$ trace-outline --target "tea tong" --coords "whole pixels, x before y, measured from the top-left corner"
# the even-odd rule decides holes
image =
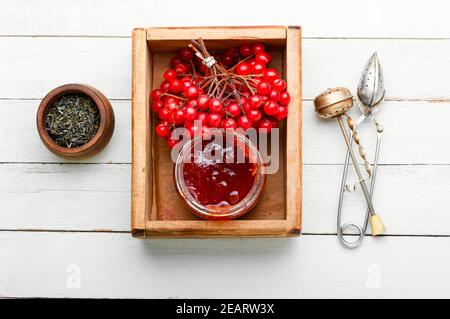
[[[355,124],[352,119],[347,113],[353,106],[353,97],[351,93],[347,88],[341,87],[329,89],[323,92],[314,99],[314,103],[316,111],[322,118],[336,118],[340,126],[347,147],[347,151],[342,182],[338,209],[337,222],[337,229],[338,237],[342,244],[349,248],[355,248],[360,244],[365,234],[368,222],[370,222],[372,235],[376,236],[384,233],[385,229],[380,216],[376,214],[372,199],[377,168],[383,127],[376,121],[374,115],[376,111],[375,106],[384,98],[384,91],[381,67],[375,53],[368,62],[363,72],[358,88],[358,95],[359,101],[356,99],[358,106],[363,114]],[[365,220],[362,227],[355,223],[347,223],[341,226],[343,195],[346,190],[352,192],[356,189],[356,184],[360,184],[368,206]],[[370,164],[356,129],[366,118],[370,118],[375,124],[377,128],[377,143],[373,170]],[[358,179],[352,188],[346,185],[349,161],[351,158]],[[352,146],[352,140],[357,144],[360,157],[364,160],[365,170],[368,175],[365,179],[363,177]],[[348,242],[343,236],[343,231],[351,227],[355,228],[358,232],[356,242]],[[342,117],[346,117],[348,126],[350,130],[348,134]],[[372,177],[370,191],[367,189],[366,181]]]
[[[376,127],[377,135],[376,145],[372,171],[370,178],[371,178],[369,194],[371,200],[373,197],[374,189],[377,173],[381,140],[384,129],[382,125],[376,120],[375,115],[379,110],[379,103],[383,100],[385,93],[382,70],[376,53],[374,53],[368,61],[362,73],[357,91],[357,97],[356,102],[362,114],[354,124],[354,128],[349,130],[350,142],[351,147],[353,135],[357,127],[363,123],[366,119],[370,118]],[[358,180],[351,188],[347,183],[347,177],[351,151],[347,150],[341,184],[337,217],[337,234],[340,241],[343,245],[349,248],[355,248],[360,245],[365,235],[371,214],[370,203],[368,205],[363,225],[361,226],[354,222],[350,222],[341,224],[342,210],[344,195],[346,191],[353,192],[359,182]],[[355,241],[348,241],[344,236],[344,230],[352,228],[357,232],[357,237]]]

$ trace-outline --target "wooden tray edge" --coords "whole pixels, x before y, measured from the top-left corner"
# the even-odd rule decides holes
[[[146,128],[148,119],[148,101],[147,97],[149,88],[148,83],[147,74],[149,66],[149,56],[146,39],[146,30],[142,28],[133,30],[132,39],[132,163],[131,186],[131,221],[132,235],[138,237],[145,236],[145,223],[146,213],[149,202],[149,185],[146,173],[152,174],[148,161],[146,146],[149,142],[149,139]]]
[[[286,193],[287,211],[287,220],[257,221],[242,220],[219,222],[223,224],[218,228],[217,222],[205,221],[150,221],[146,219],[147,208],[152,205],[150,197],[152,174],[147,151],[142,149],[142,145],[148,145],[152,142],[145,132],[148,118],[149,79],[145,76],[149,68],[150,55],[147,41],[155,36],[154,30],[165,33],[168,29],[172,35],[177,34],[176,38],[180,39],[180,28],[188,32],[183,35],[191,38],[189,31],[201,31],[208,27],[158,28],[138,28],[133,30],[133,70],[132,74],[133,88],[132,92],[133,108],[133,132],[132,155],[133,159],[132,178],[132,209],[131,232],[133,237],[140,238],[191,238],[214,237],[296,237],[301,235],[301,180],[302,176],[301,157],[301,97],[301,28],[297,26],[284,27],[280,26],[256,27],[247,26],[245,27],[233,27],[232,37],[247,38],[238,33],[243,30],[260,29],[270,29],[274,32],[270,38],[286,39],[286,61],[289,61],[290,68],[287,74],[289,92],[296,92],[291,103],[298,106],[288,122],[288,135],[298,140],[297,147],[287,147],[287,153],[288,159],[293,157],[300,162],[299,166],[287,166],[286,183],[292,183],[299,186],[293,190],[290,186]],[[139,140],[138,130],[142,133],[142,128],[144,132],[145,143]],[[229,29],[229,27],[214,27],[216,33],[218,28]],[[149,35],[149,30],[153,30],[153,34]],[[267,39],[267,35],[263,35],[262,39]],[[147,83],[144,87],[138,83]],[[141,151],[145,154],[144,160]]]

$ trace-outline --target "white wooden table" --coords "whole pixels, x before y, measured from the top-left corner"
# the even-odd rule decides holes
[[[223,1],[216,2],[210,11],[206,1],[52,1],[0,1],[0,297],[7,297],[254,297],[450,297],[450,210],[449,206],[450,176],[450,125],[450,26],[448,1],[354,1],[254,1]],[[138,241],[130,236],[130,119],[131,29],[139,26],[184,25],[217,25],[293,24],[303,26],[303,173],[303,237],[290,239],[170,240]],[[385,74],[387,97],[378,118],[385,127],[375,204],[387,227],[388,235],[382,238],[366,238],[360,248],[351,251],[341,247],[336,238],[335,214],[345,149],[337,123],[320,121],[313,111],[312,100],[321,90],[340,84],[354,90],[363,65],[375,49],[379,55]],[[83,162],[69,163],[50,154],[40,142],[35,125],[35,116],[40,100],[52,87],[71,82],[88,83],[103,91],[112,102],[116,116],[116,129],[110,144],[99,156]],[[360,218],[365,205],[360,193],[347,202],[346,219]],[[371,140],[366,147],[374,149]]]

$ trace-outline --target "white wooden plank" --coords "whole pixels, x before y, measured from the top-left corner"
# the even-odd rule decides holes
[[[91,85],[103,92],[109,99],[118,98],[130,99],[131,85],[131,39],[79,38],[0,38],[0,80],[1,88],[0,98],[34,98],[41,99],[51,90],[60,85],[70,83],[83,83]]]
[[[127,234],[13,233],[0,233],[0,294],[4,296],[27,297],[104,297],[141,298],[315,298],[420,298],[450,297],[450,278],[447,274],[450,263],[449,238],[419,238],[389,237],[367,240],[359,250],[350,250],[340,247],[334,237],[314,236],[292,239],[192,240],[157,240],[143,242],[132,238]]]
[[[383,166],[379,167],[376,186],[373,200],[376,212],[381,216],[386,226],[386,234],[445,235],[450,235],[450,219],[448,215],[448,191],[450,187],[450,166],[420,166]],[[308,165],[303,167],[303,231],[307,233],[326,233],[330,231],[336,234],[336,215],[343,166],[312,166]],[[347,193],[344,204],[342,222],[356,222],[361,225],[367,208],[362,192],[359,187],[356,193],[352,194]],[[357,180],[352,166],[349,171],[349,184]]]
[[[383,102],[380,106],[380,111],[375,115],[377,119],[384,128],[380,153],[380,163],[385,164],[449,164],[450,154],[449,148],[445,146],[450,138],[450,132],[448,128],[448,118],[450,118],[450,103],[437,103],[422,101],[417,102],[407,101],[405,102]],[[346,145],[336,119],[326,120],[320,118],[314,110],[313,101],[303,102],[303,164],[343,164],[345,159]],[[371,121],[367,120],[358,130],[361,136],[361,143],[366,149],[371,161],[373,161],[376,141],[376,132],[375,127]],[[356,105],[349,113],[355,121],[361,114]]]
[[[25,165],[19,164],[11,165],[5,164],[0,166],[0,225],[0,229],[9,229],[13,228],[24,229],[88,230],[111,230],[130,231],[130,191],[131,168],[130,164],[120,165],[87,165],[83,164],[61,165]]]
[[[450,67],[450,41],[444,40],[349,40],[342,39],[336,40],[314,40],[304,39],[303,44],[303,90],[304,98],[313,98],[328,87],[341,86],[346,86],[354,92],[358,84],[360,75],[365,64],[373,52],[377,51],[384,73],[386,93],[386,98],[398,100],[407,99],[428,99],[432,100],[443,99],[449,100],[449,90],[444,79]]]
[[[46,164],[5,164],[0,167],[0,229],[16,230],[21,229],[46,230],[96,230],[129,231],[130,219],[130,165],[92,165],[76,164],[70,165]],[[450,218],[447,207],[447,192],[450,187],[450,165],[408,166],[380,166],[374,200],[375,208],[385,222],[388,234],[437,235],[450,235]],[[319,234],[324,233],[336,233],[336,211],[342,166],[328,165],[303,165],[303,232]],[[361,221],[365,210],[365,203],[362,195],[359,191],[346,197],[343,221]],[[352,168],[349,181],[355,180]]]
[[[303,98],[312,100],[320,91],[332,86],[347,86],[355,90],[361,70],[373,51],[378,51],[384,72],[388,99],[399,100],[423,99],[434,100],[450,100],[446,76],[450,63],[450,40],[365,40],[361,39],[345,40],[303,39]],[[103,91],[109,99],[130,99],[131,39],[91,38],[0,38],[0,94],[0,98],[30,98],[41,99],[53,88],[61,84],[73,82],[84,82],[92,85]]]
[[[380,159],[380,163],[387,164],[450,164],[450,150],[444,146],[450,137],[450,133],[447,129],[447,120],[450,116],[450,103],[433,103],[421,101],[417,102],[405,101],[407,102],[385,102],[376,116],[385,128]],[[42,144],[37,133],[35,121],[35,116],[39,101],[7,100],[0,100],[0,118],[7,119],[0,126],[0,135],[4,137],[3,141],[0,145],[0,162],[67,162],[49,152]],[[345,145],[336,120],[322,120],[315,114],[312,101],[305,101],[303,108],[303,164],[343,164],[345,154]],[[113,137],[108,147],[96,157],[82,161],[93,163],[131,163],[131,157],[131,113],[129,101],[113,101],[113,106],[116,118],[116,125]],[[368,122],[363,125],[360,130],[363,145],[367,148],[368,153],[371,157],[374,151],[375,135],[372,125]],[[356,109],[351,114],[356,119],[359,115]],[[426,128],[431,122],[434,129]]]
[[[450,31],[447,13],[449,9],[448,1],[441,0],[429,1],[411,1],[403,0],[397,1],[381,0],[374,2],[363,2],[356,0],[341,2],[322,0],[310,2],[280,0],[275,3],[269,0],[249,1],[232,0],[225,2],[216,2],[212,11],[206,0],[184,1],[141,0],[128,2],[105,0],[92,2],[86,1],[56,1],[52,0],[38,1],[12,1],[2,0],[0,4],[0,29],[2,35],[40,35],[44,34],[67,35],[112,35],[129,36],[132,28],[147,26],[210,25],[230,25],[285,24],[303,25],[304,36],[313,37],[436,37],[450,37]],[[232,7],[240,10],[234,10],[232,23],[228,13]],[[258,15],[247,14],[254,11],[258,7]]]
[[[4,100],[0,102],[0,119],[2,119],[0,127],[0,135],[4,139],[0,146],[0,162],[74,162],[74,160],[65,160],[58,157],[46,149],[39,137],[36,126],[36,114],[40,101],[32,100]],[[131,163],[131,110],[130,101],[112,101],[113,109],[115,113],[115,128],[113,136],[110,142],[103,151],[94,157],[81,161],[84,163]]]

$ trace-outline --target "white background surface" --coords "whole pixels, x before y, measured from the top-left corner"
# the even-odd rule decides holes
[[[448,1],[232,1],[185,1],[55,1],[0,1],[0,297],[135,297],[139,298],[194,297],[450,297],[450,210],[447,203],[450,186],[450,126],[450,26]],[[223,239],[138,241],[129,235],[130,204],[131,68],[131,31],[133,27],[187,25],[302,25],[303,43],[303,237],[290,239]],[[335,214],[345,149],[336,123],[319,121],[311,105],[313,97],[327,87],[342,85],[354,90],[362,68],[373,51],[378,51],[385,75],[387,97],[378,118],[385,127],[375,204],[387,227],[387,237],[366,238],[360,248],[350,251],[340,246],[336,237]],[[100,155],[82,163],[68,163],[50,154],[40,142],[35,126],[35,116],[40,100],[52,88],[68,82],[88,83],[101,90],[111,99],[116,116],[116,129],[111,143]],[[349,200],[345,210],[347,220],[361,219],[364,203],[360,193]],[[363,129],[363,143],[373,150],[370,131]]]

